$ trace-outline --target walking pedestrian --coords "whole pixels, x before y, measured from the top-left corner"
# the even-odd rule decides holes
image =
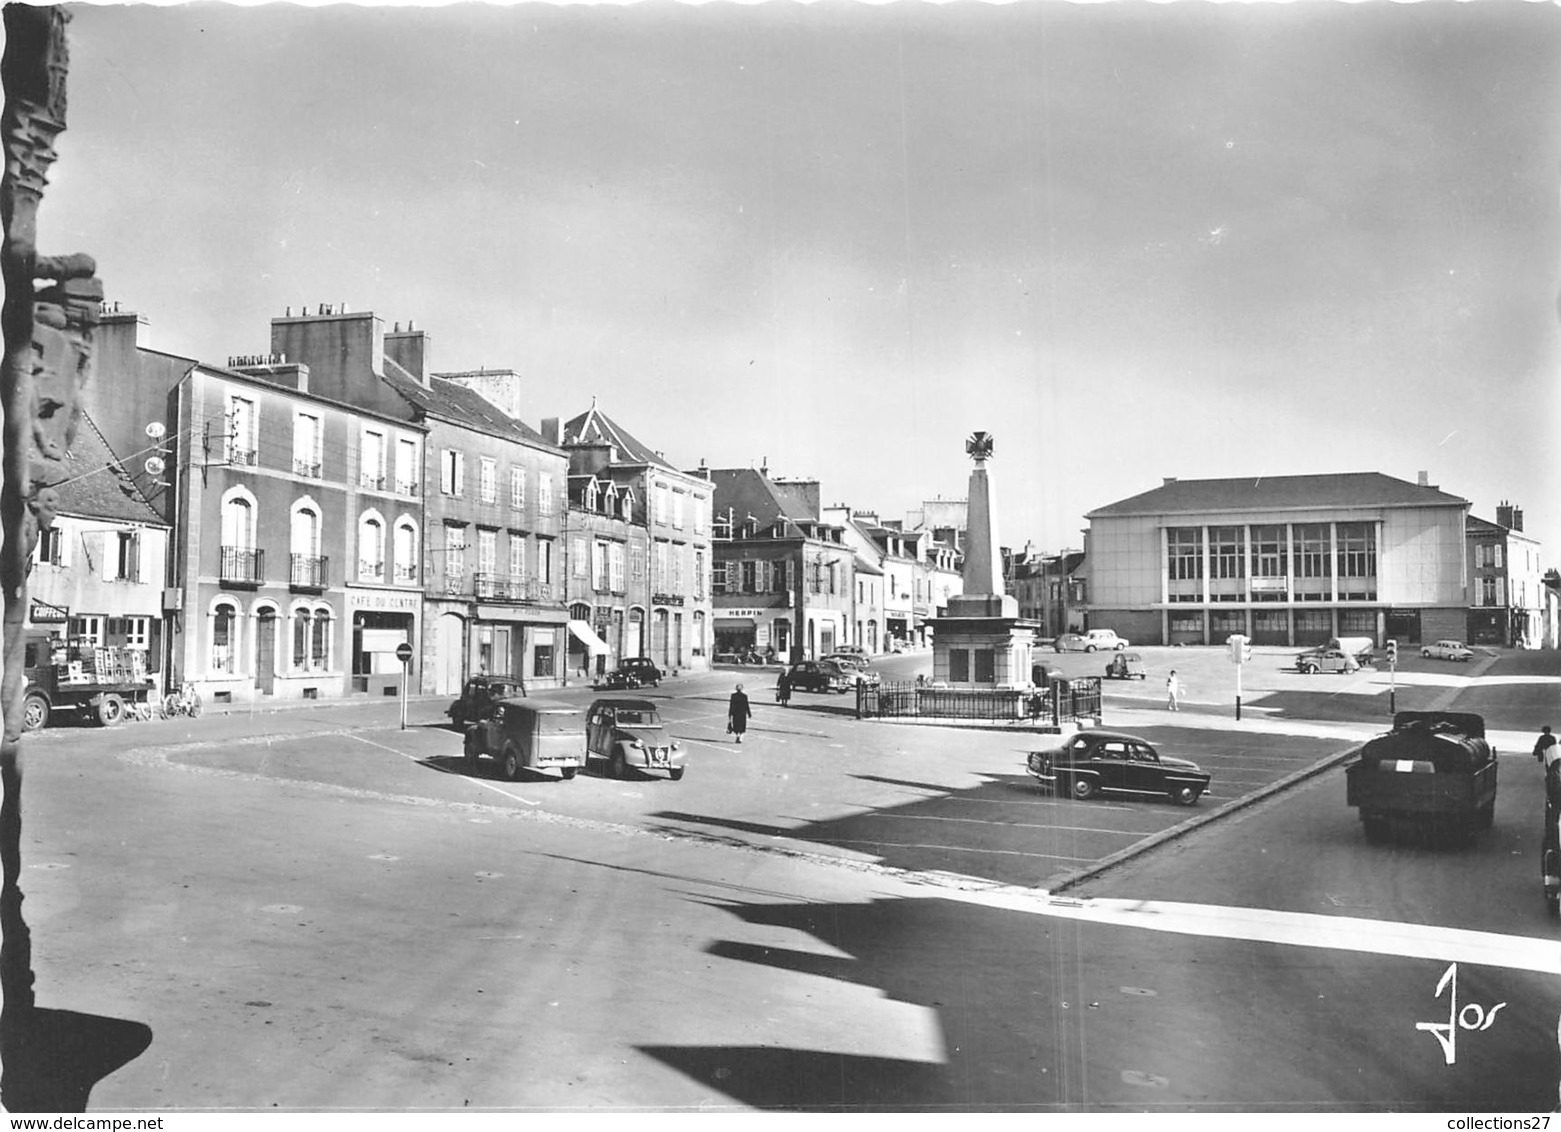
[[[1175,670],[1171,670],[1166,682],[1166,689],[1168,700],[1168,711],[1179,711],[1179,697],[1181,690],[1180,683]]]
[[[776,700],[783,708],[788,705],[791,692],[791,681],[789,671],[784,669],[777,678],[776,687]]]
[[[1561,752],[1557,748],[1557,742],[1550,725],[1544,725],[1536,741],[1533,751],[1535,759],[1543,763],[1547,771],[1553,761],[1561,757]]]
[[[729,702],[727,730],[736,736],[735,741],[741,745],[748,720],[752,714],[750,704],[741,684],[737,684]]]

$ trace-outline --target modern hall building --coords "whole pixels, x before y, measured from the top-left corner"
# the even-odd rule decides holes
[[[1545,588],[1542,583],[1541,545],[1537,539],[1523,533],[1523,511],[1504,500],[1497,508],[1495,522],[1470,515],[1466,524],[1469,579],[1467,637],[1468,643],[1529,648],[1541,648],[1545,640]]]
[[[1467,621],[1465,523],[1470,502],[1429,485],[1423,472],[1415,484],[1374,472],[1205,480],[1166,479],[1162,486],[1087,513],[1088,628],[1110,628],[1135,642],[1219,644],[1238,632],[1259,644],[1310,645],[1337,635],[1365,635],[1380,645],[1388,636],[1410,643],[1463,636]]]
[[[707,474],[713,487],[714,621],[717,653],[731,653],[753,648],[763,653],[771,649],[783,659],[815,659],[852,640],[855,550],[845,541],[841,526],[822,519],[818,481],[773,479],[764,469],[710,469]]]

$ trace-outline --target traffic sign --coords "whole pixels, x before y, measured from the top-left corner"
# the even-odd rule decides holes
[[[412,646],[407,642],[403,642],[396,647],[396,655],[403,665],[408,665],[412,659],[413,653]]]

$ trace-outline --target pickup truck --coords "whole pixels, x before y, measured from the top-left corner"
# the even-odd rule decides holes
[[[26,684],[23,712],[23,731],[40,730],[54,717],[62,714],[95,721],[105,727],[121,722],[136,706],[149,703],[154,681],[147,672],[145,654],[138,650],[98,645],[88,639],[66,641],[37,631],[28,633],[25,641],[24,668]]]
[[[1462,840],[1493,824],[1497,779],[1497,754],[1486,739],[1483,717],[1473,713],[1425,711],[1397,712],[1392,730],[1365,743],[1357,760],[1346,767],[1347,805],[1358,808],[1368,842],[1384,842],[1396,827],[1409,826],[1451,834]]]

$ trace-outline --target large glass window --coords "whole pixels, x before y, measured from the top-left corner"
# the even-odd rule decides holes
[[[1329,525],[1324,523],[1296,524],[1292,529],[1295,570],[1295,599],[1301,601],[1316,601],[1331,600],[1332,593],[1331,572],[1331,538]]]
[[[1203,562],[1202,533],[1200,527],[1172,528],[1167,530],[1168,577],[1173,581],[1202,579],[1203,574]]]
[[[1339,596],[1341,600],[1376,600],[1376,561],[1375,524],[1368,522],[1336,524]]]
[[[1288,596],[1287,583],[1289,557],[1286,529],[1284,525],[1272,524],[1251,527],[1252,558],[1251,596],[1254,601],[1283,601]]]
[[[384,574],[385,532],[383,522],[376,516],[369,515],[360,522],[359,545],[360,563],[359,578],[363,580],[383,580]]]

